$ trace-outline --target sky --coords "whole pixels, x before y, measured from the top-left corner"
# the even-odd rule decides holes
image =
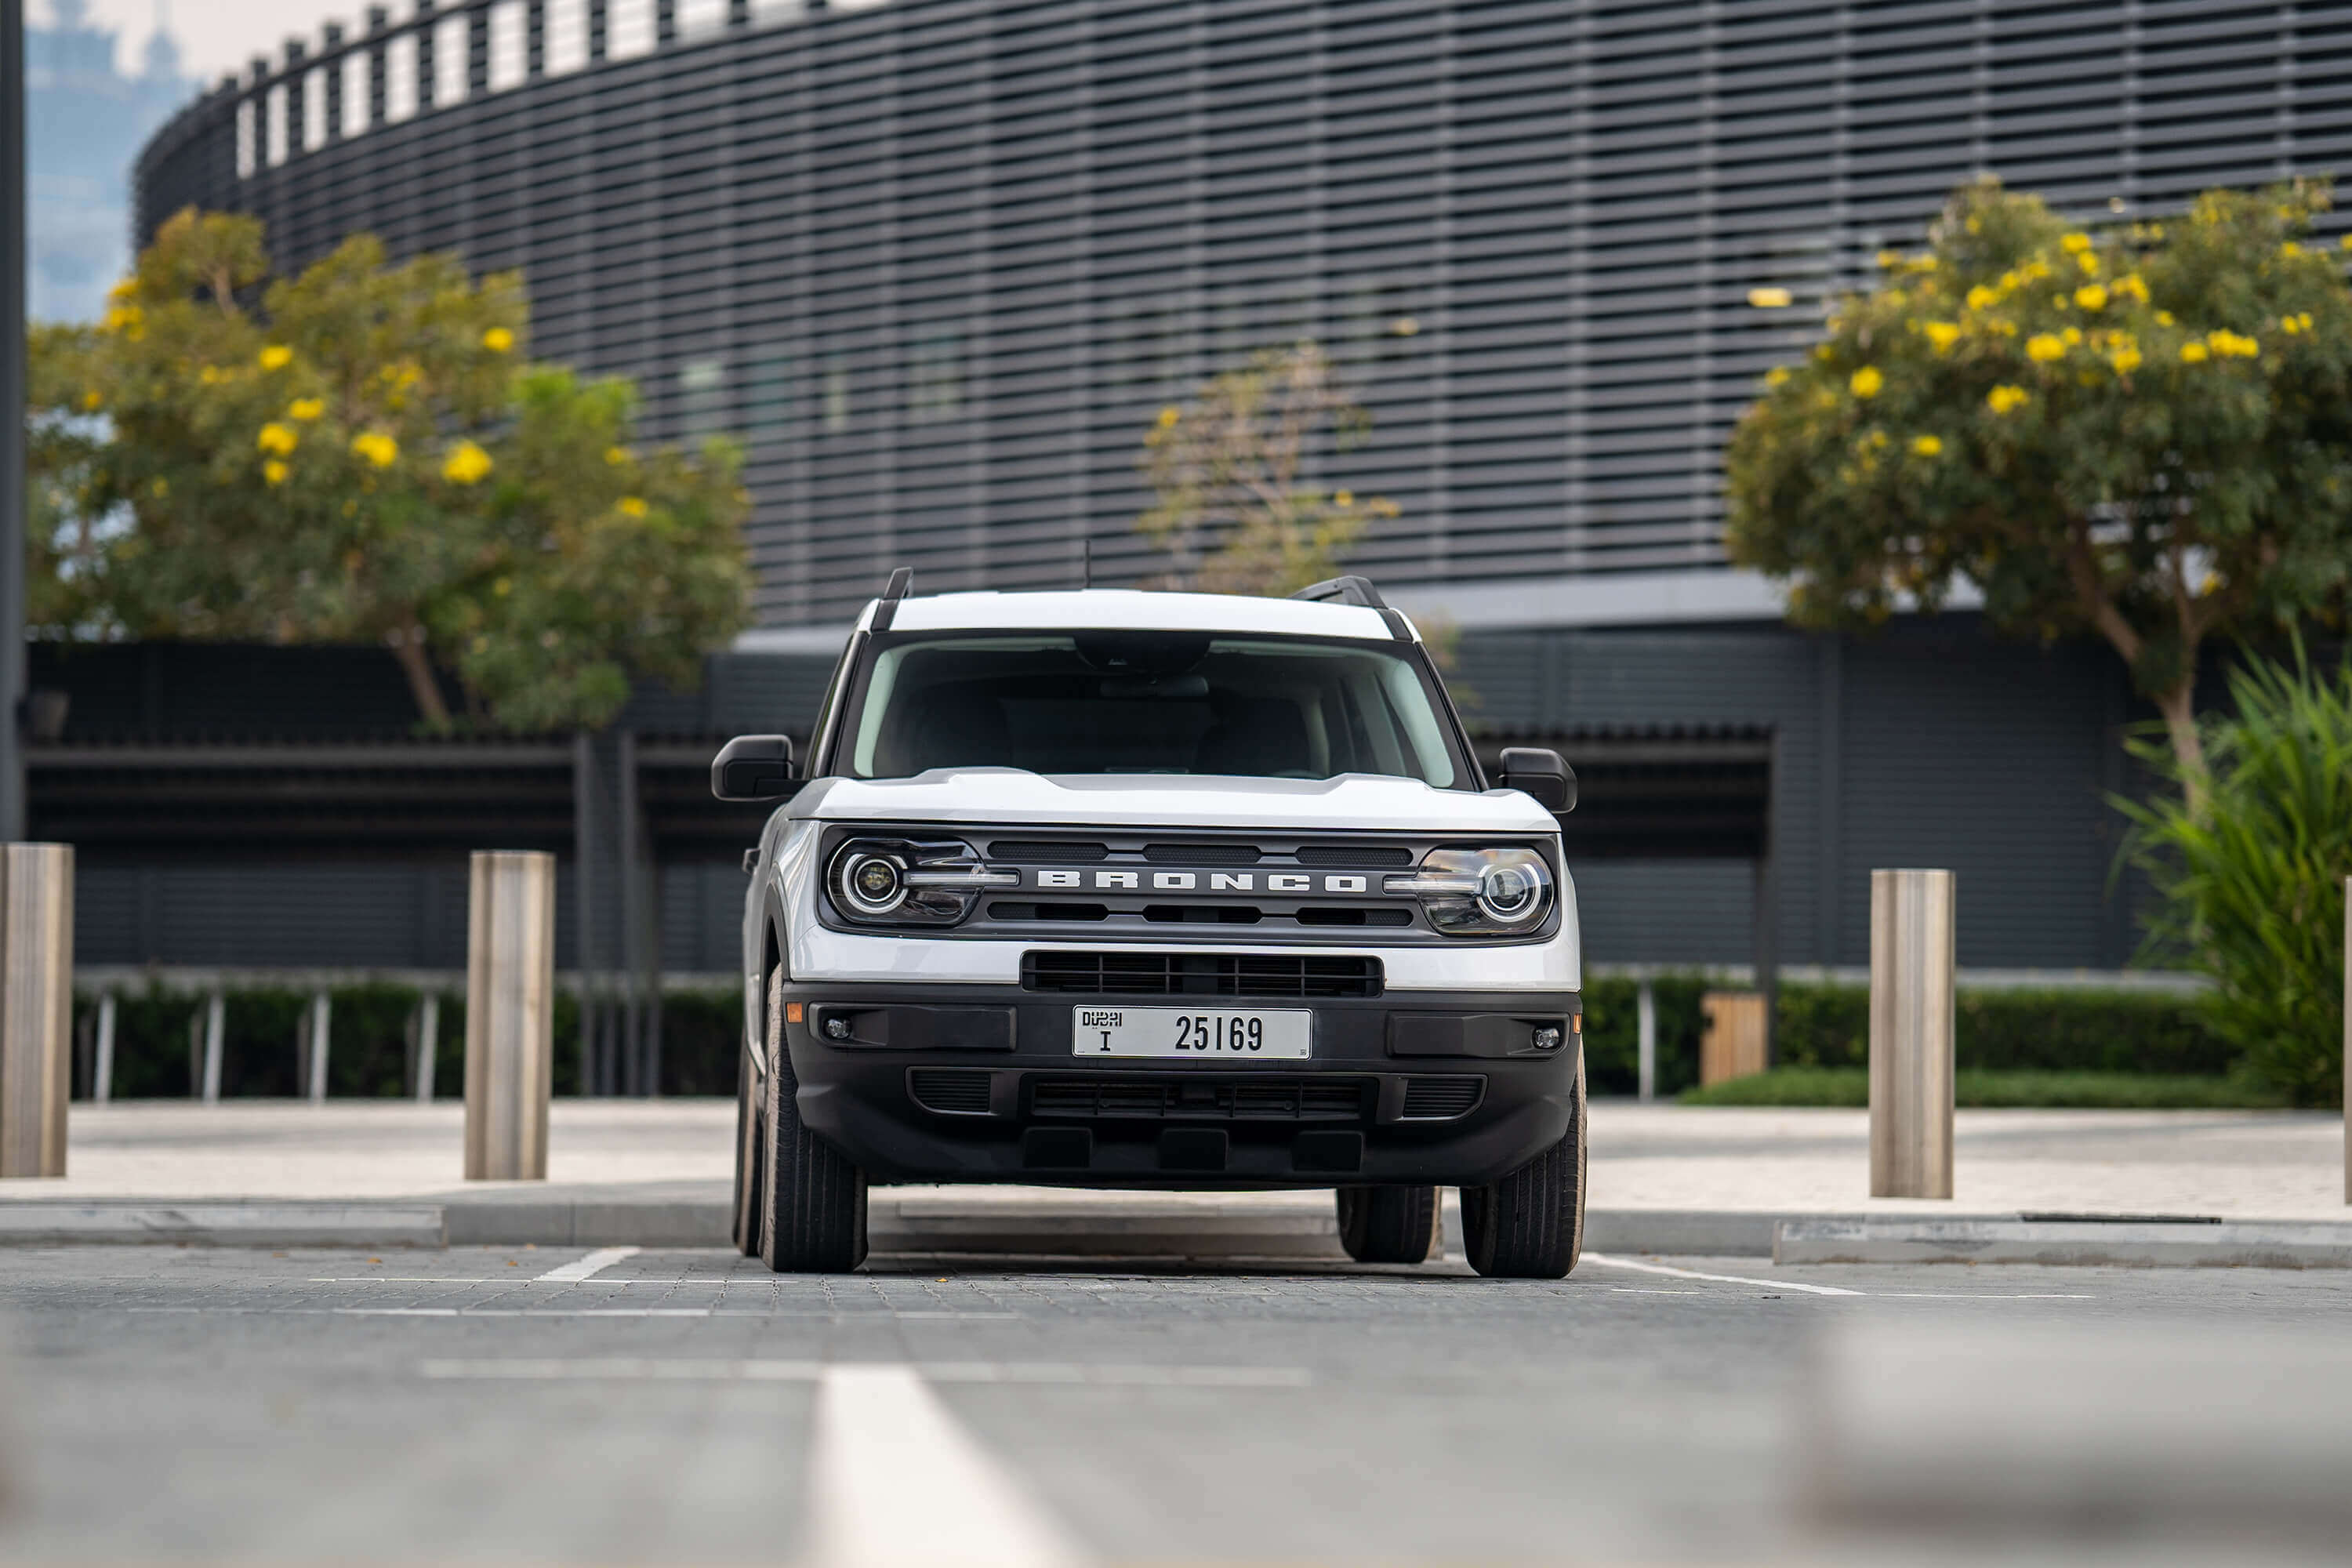
[[[341,21],[351,32],[359,30],[368,0],[161,0],[190,74],[209,85],[225,74],[242,70],[256,53],[276,56],[289,35],[315,38],[325,21]],[[125,71],[137,71],[141,51],[155,23],[159,0],[85,0],[90,24],[118,32],[118,66]],[[27,0],[27,22],[45,26],[52,20],[51,0]],[[391,0],[388,8],[395,19],[409,14],[409,0]]]

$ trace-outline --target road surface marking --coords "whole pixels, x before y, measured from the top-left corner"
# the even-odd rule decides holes
[[[2089,1293],[2003,1293],[1983,1292],[1902,1292],[1877,1291],[1867,1293],[1877,1299],[1959,1300],[2091,1300],[2098,1298]]]
[[[1693,1289],[1657,1288],[1611,1287],[1612,1293],[1625,1293],[1683,1297],[1696,1296],[1705,1296],[1711,1293]]]
[[[604,1269],[637,1254],[642,1249],[635,1246],[620,1246],[592,1250],[581,1258],[548,1270],[535,1279],[543,1282],[572,1282],[587,1280]]]
[[[682,1358],[436,1358],[420,1363],[420,1374],[433,1380],[538,1381],[819,1381],[835,1363],[797,1360],[718,1360]],[[1171,1366],[1063,1363],[935,1363],[915,1364],[916,1371],[935,1383],[1141,1387],[1302,1388],[1311,1384],[1311,1373],[1305,1368],[1200,1365]]]
[[[961,1427],[913,1366],[898,1363],[827,1366],[819,1381],[811,1471],[809,1527],[803,1561],[809,1568],[1074,1568],[1087,1559],[1073,1541]]]
[[[1849,1289],[1756,1278],[1727,1275],[1690,1270],[1586,1251],[1581,1255],[1584,1261],[1603,1266],[1675,1278],[1726,1283],[1734,1283],[1830,1297],[1860,1297],[1867,1293]]]

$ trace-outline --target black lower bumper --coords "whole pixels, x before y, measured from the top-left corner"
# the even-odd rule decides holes
[[[1385,1183],[1477,1185],[1507,1174],[1565,1135],[1580,1049],[1580,999],[1573,993],[1415,993],[1306,1001],[1231,997],[1037,995],[1011,986],[835,984],[812,982],[785,986],[786,1028],[803,1121],[881,1182],[1015,1182],[1108,1187],[1234,1189]],[[1076,1011],[1104,1006],[1238,1011],[1308,1008],[1314,1015],[1310,1059],[1090,1058],[1072,1052]]]

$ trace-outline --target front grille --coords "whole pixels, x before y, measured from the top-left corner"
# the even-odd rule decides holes
[[[1045,839],[995,839],[988,847],[989,859],[1018,864],[1050,865],[1088,864],[1105,860],[1109,853],[1107,845],[1097,842]]]
[[[1413,915],[1406,909],[1378,907],[1372,908],[1307,906],[1298,910],[1294,917],[1299,924],[1323,926],[1351,926],[1403,927],[1412,924]]]
[[[1344,868],[1411,867],[1415,861],[1414,852],[1403,847],[1374,844],[1326,842],[1302,845],[1296,851],[1296,861],[1302,866]]]
[[[1109,952],[1030,952],[1022,956],[1022,983],[1024,990],[1054,994],[1301,998],[1372,997],[1381,994],[1384,973],[1378,958],[1360,957]]]
[[[987,919],[998,921],[1069,921],[1088,922],[1107,921],[1109,917],[1108,906],[1098,903],[1059,901],[991,901],[986,908]]]
[[[1244,1075],[1226,1077],[1192,1073],[1161,1078],[1123,1073],[1033,1079],[1032,1112],[1038,1118],[1106,1120],[1203,1120],[1287,1121],[1354,1121],[1365,1120],[1373,1100],[1373,1080],[1359,1077]]]
[[[1445,1076],[1412,1077],[1406,1080],[1401,1116],[1403,1120],[1448,1120],[1461,1116],[1475,1107],[1482,1096],[1485,1079],[1479,1076]]]
[[[1255,865],[1262,858],[1259,847],[1244,843],[1217,842],[1149,843],[1143,849],[1144,858],[1149,863],[1202,867],[1226,867]]]
[[[1198,904],[1156,904],[1145,906],[1141,913],[1145,921],[1156,923],[1183,923],[1255,924],[1262,919],[1261,911],[1253,906]]]
[[[992,1074],[986,1070],[956,1068],[913,1068],[908,1072],[908,1089],[911,1099],[927,1110],[946,1114],[987,1114],[991,1108]]]

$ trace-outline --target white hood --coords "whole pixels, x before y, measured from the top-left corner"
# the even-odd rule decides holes
[[[865,781],[839,778],[813,782],[785,807],[791,817],[837,820],[1241,829],[1541,834],[1558,831],[1553,816],[1521,791],[1496,789],[1479,794],[1433,788],[1417,780],[1356,774],[1323,780],[1149,774],[1041,775],[1016,768],[937,769],[908,779]]]

